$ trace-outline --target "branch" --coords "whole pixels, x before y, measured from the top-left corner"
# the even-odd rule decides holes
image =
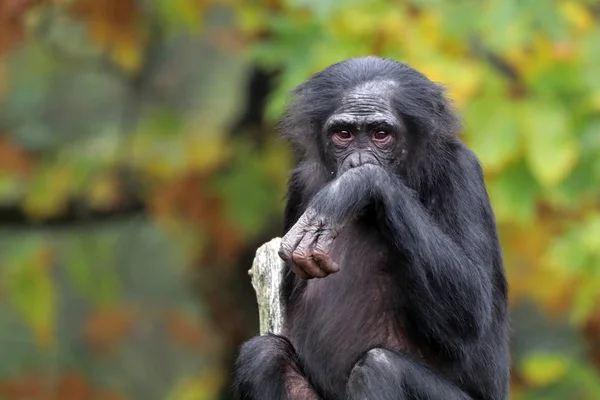
[[[41,219],[33,219],[23,211],[19,204],[0,205],[0,228],[19,229],[62,228],[67,228],[113,222],[119,220],[127,219],[148,212],[146,205],[142,200],[135,198],[128,199],[128,201],[113,208],[105,210],[97,210],[89,209],[87,204],[76,200],[72,200],[63,212]]]
[[[253,286],[256,292],[259,308],[260,330],[260,334],[264,335],[268,333],[281,334],[284,320],[284,304],[281,297],[281,288],[283,273],[284,263],[278,255],[281,239],[275,238],[260,247],[257,251],[252,267],[248,272],[251,277]]]

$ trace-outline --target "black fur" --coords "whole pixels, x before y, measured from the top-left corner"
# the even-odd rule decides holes
[[[305,224],[300,237],[310,230],[316,237],[332,237],[327,252],[339,266],[339,273],[306,281],[287,270],[283,288],[287,314],[283,335],[253,338],[242,347],[237,363],[236,398],[269,400],[414,399],[432,400],[455,399],[505,400],[508,396],[509,360],[508,350],[507,287],[495,223],[477,157],[456,138],[461,126],[441,88],[416,71],[399,62],[369,56],[338,63],[321,72],[295,90],[294,99],[282,124],[283,133],[298,149],[301,162],[290,178],[282,255],[294,249],[284,249],[299,224]],[[399,153],[388,165],[365,164],[337,175],[327,133],[322,131],[325,121],[339,109],[346,94],[363,83],[389,80],[397,83],[389,97],[392,109],[406,124],[406,157],[401,163]]]

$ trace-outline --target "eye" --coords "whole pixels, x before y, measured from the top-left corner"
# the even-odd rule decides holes
[[[393,138],[391,134],[388,132],[384,130],[378,130],[373,133],[372,138],[375,143],[376,144],[381,146],[382,145],[387,145],[391,144]]]
[[[332,138],[333,142],[337,144],[342,145],[349,143],[352,139],[352,135],[350,131],[346,130],[337,130],[332,133]]]
[[[389,137],[389,133],[388,132],[383,130],[378,130],[380,131],[376,131],[373,135],[373,139],[379,141],[387,139]]]

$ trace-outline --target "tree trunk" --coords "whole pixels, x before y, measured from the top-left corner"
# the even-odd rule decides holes
[[[256,292],[259,309],[260,331],[261,336],[267,333],[281,334],[282,330],[284,315],[284,305],[281,298],[281,288],[283,273],[284,263],[278,254],[279,246],[280,248],[281,238],[275,238],[263,245],[257,250],[252,267],[248,272],[251,277],[252,284]]]

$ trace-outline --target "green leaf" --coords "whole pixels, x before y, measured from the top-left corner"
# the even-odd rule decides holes
[[[20,198],[19,197],[22,193],[22,188],[23,186],[19,177],[14,174],[6,172],[0,171],[0,204],[8,204],[13,203]]]
[[[101,234],[94,233],[91,237],[75,237],[66,242],[63,252],[65,258],[63,263],[66,274],[74,288],[83,297],[92,300],[96,305],[101,306],[111,305],[120,298],[121,290],[119,275],[115,269],[114,252],[114,239]]]
[[[545,386],[558,381],[568,372],[570,361],[562,355],[556,354],[536,352],[528,355],[521,364],[520,368],[523,376],[526,381],[533,386]]]
[[[600,280],[596,279],[583,279],[577,289],[570,312],[570,322],[576,325],[583,325],[597,308],[600,295],[598,288],[600,285]]]
[[[518,0],[490,0],[485,3],[485,6],[480,8],[479,12],[485,12],[488,18],[478,18],[477,22],[481,30],[485,33],[484,37],[486,46],[495,51],[503,52],[511,48],[520,46],[530,40],[530,33],[528,30],[528,25],[529,21],[526,14],[520,12],[520,5]]]
[[[527,223],[532,221],[535,215],[535,206],[539,188],[535,180],[531,175],[523,163],[518,163],[503,171],[502,174],[490,180],[487,185],[488,190],[496,217],[499,222],[514,222]]]
[[[536,29],[552,39],[557,40],[563,39],[567,33],[567,26],[565,21],[560,15],[557,7],[553,2],[541,3],[537,0],[522,0],[519,2],[521,14],[527,14],[532,20],[528,30],[531,37],[531,30]]]
[[[264,165],[258,155],[249,153],[251,149],[247,146],[240,146],[237,152],[239,155],[229,171],[225,174],[215,179],[213,189],[223,197],[226,204],[228,213],[244,233],[250,235],[259,231],[267,221],[267,216],[272,215],[271,210],[275,207],[274,202],[281,198],[274,195],[274,185],[269,179]]]
[[[511,105],[502,99],[489,97],[475,100],[465,111],[465,117],[468,143],[480,160],[486,171],[496,171],[501,169],[518,155],[521,147],[516,120],[516,115]]]
[[[565,272],[571,276],[579,276],[584,273],[591,260],[589,251],[586,250],[583,244],[582,239],[584,232],[581,226],[575,226],[560,237],[555,241],[546,255],[548,264]]]
[[[481,19],[479,16],[480,14],[480,5],[474,2],[462,0],[460,0],[453,3],[441,2],[440,6],[442,15],[447,16],[442,19],[442,29],[445,34],[452,39],[459,40],[463,40],[475,31],[477,24]]]
[[[569,117],[565,108],[556,104],[545,102],[534,103],[530,102],[522,105],[519,113],[521,133],[525,139],[526,147],[526,159],[529,167],[533,174],[543,186],[551,187],[559,183],[568,176],[577,162],[579,153],[576,139],[572,131]]]
[[[66,165],[54,164],[48,163],[40,167],[37,174],[29,186],[23,203],[23,207],[29,215],[39,218],[51,216],[62,211],[67,205],[73,186],[73,171]]]
[[[54,326],[56,318],[56,292],[51,274],[51,259],[47,248],[37,241],[27,241],[21,244],[14,244],[13,250],[7,260],[8,267],[4,270],[2,278],[10,303],[20,312],[22,317],[29,325],[35,335],[40,346],[47,347],[53,344],[54,338]]]
[[[583,244],[589,252],[595,253],[598,256],[600,256],[600,212],[599,214],[595,214],[588,218],[583,227],[583,236],[582,240]],[[600,266],[595,266],[598,268],[598,272],[600,272]]]
[[[174,112],[163,108],[154,108],[144,120],[142,126],[138,129],[141,131],[152,133],[155,138],[171,138],[176,136],[180,133],[182,126],[182,120],[180,116]]]

